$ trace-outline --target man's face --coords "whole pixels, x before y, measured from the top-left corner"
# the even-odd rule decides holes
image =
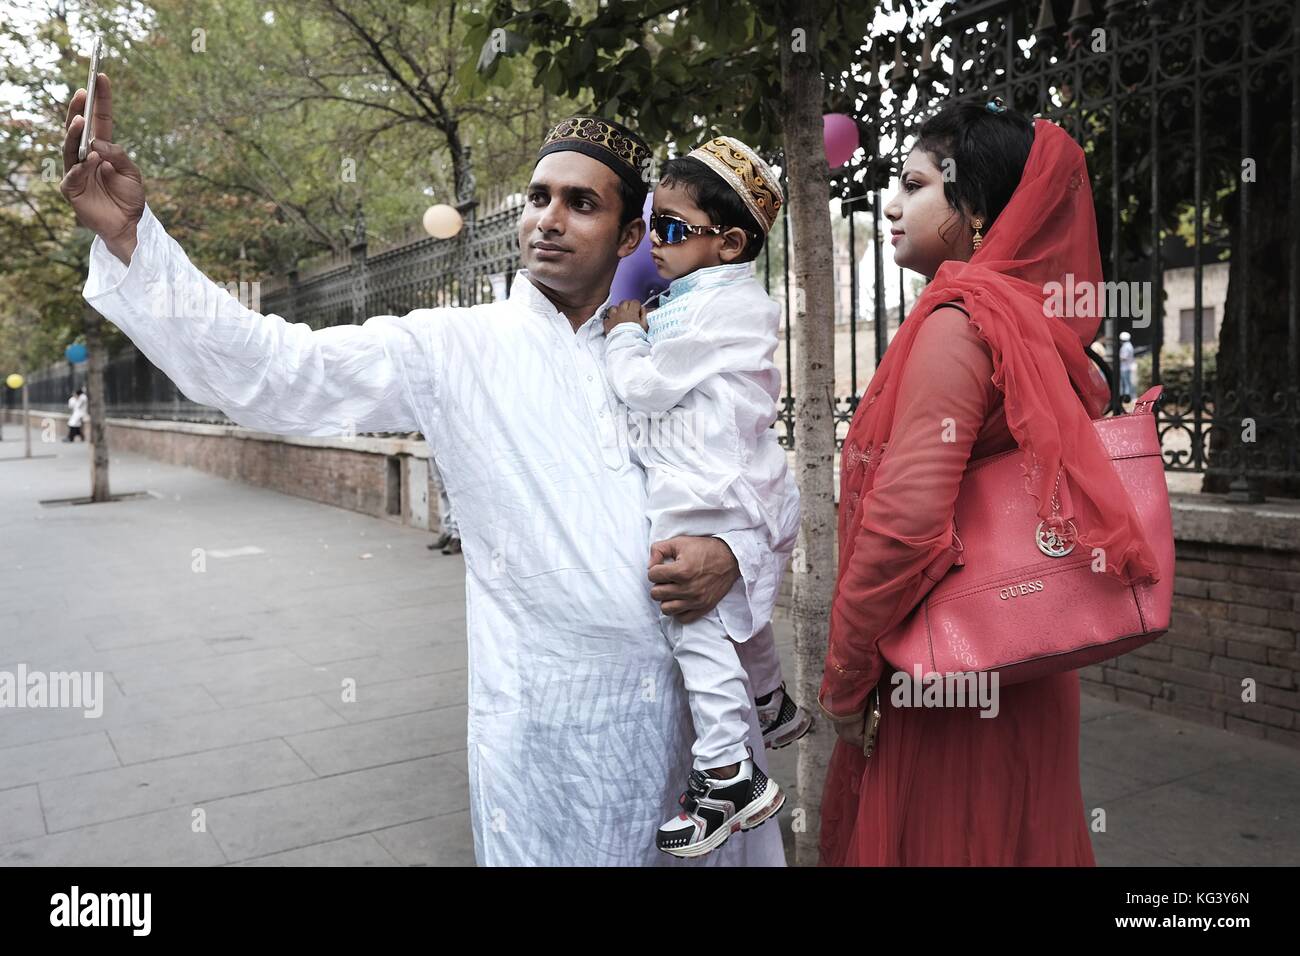
[[[536,166],[526,192],[526,203],[519,221],[519,241],[522,263],[531,276],[555,291],[577,295],[592,294],[601,287],[608,289],[620,258],[632,253],[644,234],[644,222],[639,218],[621,227],[622,206],[617,175],[603,163],[575,151],[565,150],[545,155]]]

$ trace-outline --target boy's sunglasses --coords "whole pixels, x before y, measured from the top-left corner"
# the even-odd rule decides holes
[[[652,213],[650,217],[650,230],[656,234],[663,243],[671,245],[686,241],[692,235],[719,234],[724,231],[724,227],[719,225],[694,225],[674,216]]]

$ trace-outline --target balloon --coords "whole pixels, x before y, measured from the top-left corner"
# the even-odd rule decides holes
[[[436,204],[427,209],[423,217],[423,225],[426,231],[435,238],[444,239],[453,237],[459,233],[463,225],[462,215],[452,206],[444,204]]]
[[[65,355],[68,361],[74,364],[79,364],[86,361],[88,356],[87,350],[84,344],[76,343],[67,347],[65,351]]]
[[[17,373],[14,373],[7,376],[6,383],[10,389],[18,389],[22,387],[24,382],[23,376]]]
[[[859,147],[860,143],[859,131],[852,117],[845,114],[832,113],[823,115],[823,132],[825,152],[829,168],[835,169],[845,164]]]
[[[646,223],[646,233],[640,245],[629,255],[620,261],[611,285],[611,303],[616,305],[630,298],[642,303],[653,293],[661,292],[668,288],[669,281],[660,277],[651,255],[651,241],[649,235],[649,218],[652,205],[653,192],[647,194],[643,209],[643,219]]]

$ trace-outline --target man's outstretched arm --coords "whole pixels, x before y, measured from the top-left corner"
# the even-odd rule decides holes
[[[436,329],[432,311],[418,311],[403,317],[375,317],[361,326],[347,325],[318,330],[252,311],[197,269],[146,206],[141,175],[120,145],[111,142],[112,118],[108,78],[98,76],[93,147],[84,162],[76,162],[85,92],[79,90],[70,103],[64,148],[65,176],[60,188],[72,204],[81,223],[96,232],[84,297],[118,328],[193,401],[219,408],[238,424],[282,434],[331,435],[372,431],[415,431],[431,417],[437,376],[429,366]]]

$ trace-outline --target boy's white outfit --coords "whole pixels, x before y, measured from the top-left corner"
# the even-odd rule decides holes
[[[707,267],[673,281],[647,319],[648,333],[635,323],[620,323],[607,333],[605,359],[610,384],[629,410],[629,444],[645,468],[652,542],[680,535],[709,535],[743,529],[759,530],[775,548],[781,540],[781,515],[791,496],[797,509],[798,491],[773,426],[780,396],[780,374],[772,360],[779,338],[779,308],[755,277],[752,262]],[[771,605],[754,612],[755,634],[729,634],[716,610],[688,625],[661,614],[661,621],[682,674],[697,734],[693,750],[695,770],[706,770],[739,762],[748,756],[745,743],[752,698],[779,686],[779,661],[771,641]],[[766,570],[767,580],[758,590],[775,598],[793,542],[787,540]]]

